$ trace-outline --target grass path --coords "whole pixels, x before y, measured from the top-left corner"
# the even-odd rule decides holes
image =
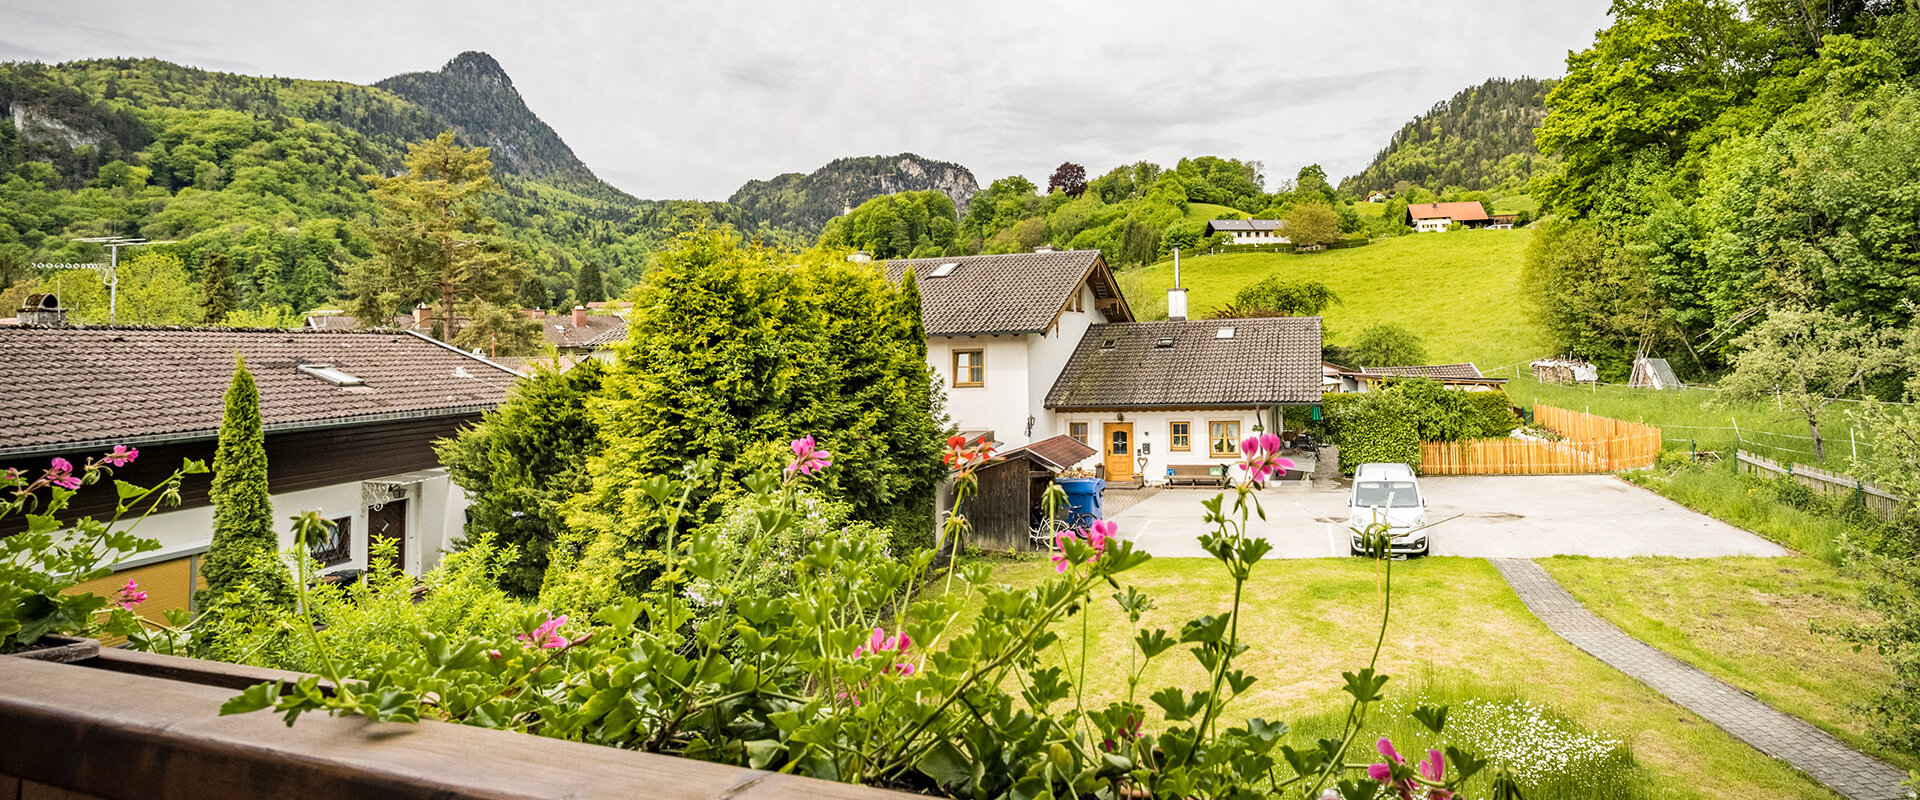
[[[1561,557],[1539,560],[1544,568],[1595,614],[1645,642],[1751,694],[1780,710],[1811,722],[1850,745],[1905,768],[1920,768],[1920,758],[1875,745],[1854,706],[1877,695],[1892,678],[1884,662],[1872,652],[1854,652],[1848,644],[1811,628],[1871,621],[1861,602],[1862,582],[1819,560],[1804,557],[1692,559],[1654,558],[1614,559]]]
[[[1403,236],[1379,241],[1365,247],[1306,254],[1244,253],[1182,258],[1182,282],[1189,288],[1190,313],[1200,317],[1228,303],[1240,288],[1273,274],[1323,282],[1343,299],[1325,314],[1330,343],[1347,344],[1366,326],[1383,322],[1401,323],[1422,337],[1432,361],[1472,361],[1489,368],[1539,356],[1547,349],[1543,332],[1527,317],[1520,282],[1524,253],[1532,233],[1525,230],[1489,230]],[[1165,318],[1166,290],[1173,285],[1171,261],[1120,272],[1121,286],[1136,315],[1143,319]]]
[[[1477,559],[1432,558],[1396,565],[1395,615],[1383,657],[1383,670],[1397,677],[1389,690],[1417,693],[1423,674],[1450,684],[1477,686],[1489,695],[1516,695],[1550,705],[1587,728],[1625,741],[1659,791],[1649,796],[1680,798],[1828,798],[1827,790],[1780,763],[1772,761],[1633,680],[1572,648],[1532,616],[1489,564]],[[1363,667],[1372,646],[1372,626],[1378,622],[1373,564],[1359,559],[1263,561],[1250,582],[1241,638],[1252,647],[1238,663],[1260,680],[1230,712],[1230,718],[1260,717],[1289,721],[1324,717],[1337,698],[1341,671]],[[1225,610],[1232,586],[1216,562],[1191,559],[1157,559],[1124,576],[1159,604],[1143,624],[1176,632],[1186,619]],[[1131,631],[1120,612],[1103,599],[1089,617],[1090,686],[1101,702],[1124,694]],[[1157,661],[1142,686],[1199,685],[1203,672],[1181,648]],[[996,579],[1019,586],[1035,583],[1052,572],[1041,560],[1004,563],[996,567]],[[1078,619],[1061,631],[1068,638],[1048,656],[1079,659]]]

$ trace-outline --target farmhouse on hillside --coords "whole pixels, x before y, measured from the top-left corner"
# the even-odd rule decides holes
[[[1158,483],[1172,466],[1225,465],[1239,457],[1239,439],[1254,433],[1279,430],[1281,406],[1319,404],[1321,332],[1319,317],[1138,322],[1098,250],[1080,250],[889,261],[887,276],[897,282],[911,269],[921,296],[930,364],[942,381],[952,422],[969,436],[987,436],[1010,449],[1064,435],[1099,454],[1077,466],[1099,468],[1109,480],[1143,479]]]
[[[1227,233],[1233,237],[1233,245],[1287,244],[1291,242],[1282,232],[1286,225],[1286,220],[1248,219],[1216,219],[1208,222],[1206,226],[1206,234],[1210,236],[1219,233]]]
[[[1480,202],[1442,202],[1435,203],[1409,204],[1406,223],[1417,232],[1446,232],[1455,223],[1474,228],[1494,226],[1495,221]],[[1508,214],[1503,227],[1512,227],[1512,217]]]
[[[316,510],[337,523],[336,536],[311,552],[329,570],[365,567],[374,538],[394,541],[399,567],[416,575],[432,568],[464,527],[467,498],[439,462],[433,445],[502,403],[519,376],[505,368],[416,333],[392,331],[328,331],[67,326],[0,327],[0,442],[0,466],[38,475],[56,456],[78,465],[119,445],[139,448],[138,461],[116,470],[115,478],[143,486],[156,485],[189,458],[212,463],[236,356],[243,357],[259,388],[274,523],[284,548],[294,545],[285,520],[299,511]],[[120,565],[103,592],[131,577],[161,601],[154,608],[191,607],[189,599],[211,537],[210,474],[186,476],[177,506],[157,512],[139,525],[138,534],[159,540],[161,549]],[[78,493],[69,510],[80,515],[111,515],[116,497],[110,485]],[[18,516],[0,521],[0,536],[20,531],[26,522]]]

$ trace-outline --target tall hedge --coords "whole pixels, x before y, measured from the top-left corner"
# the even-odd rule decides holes
[[[1419,444],[1424,441],[1450,441],[1508,436],[1520,423],[1512,410],[1510,397],[1503,391],[1473,392],[1451,389],[1429,379],[1403,379],[1372,392],[1327,395],[1323,400],[1326,433],[1340,448],[1341,468],[1348,473],[1362,463],[1391,462],[1406,463],[1418,469],[1420,458]]]
[[[273,602],[291,605],[293,590],[284,565],[277,560],[278,538],[274,531],[274,511],[269,493],[268,468],[257,386],[243,359],[239,359],[228,390],[213,467],[210,498],[215,510],[211,542],[201,570],[208,584],[204,597],[216,600],[244,583],[250,583]]]

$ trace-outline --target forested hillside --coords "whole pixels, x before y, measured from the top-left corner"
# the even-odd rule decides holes
[[[183,241],[168,248],[196,277],[212,255],[223,258],[239,286],[238,308],[283,306],[300,311],[333,302],[348,267],[372,255],[363,227],[373,210],[367,178],[397,173],[408,145],[454,129],[466,144],[495,147],[497,192],[486,200],[488,212],[536,280],[524,295],[545,295],[550,305],[564,302],[582,263],[595,262],[616,292],[635,280],[649,255],[668,232],[706,218],[733,223],[738,217],[726,204],[640,201],[598,181],[521,101],[503,72],[484,54],[464,54],[440,72],[401,76],[388,82],[394,90],[336,82],[254,77],[206,71],[155,60],[116,59],[48,65],[0,63],[0,288],[28,277],[27,263],[95,260],[98,250],[67,242],[72,237],[117,234]],[[437,97],[430,108],[401,96]]]
[[[979,187],[972,173],[963,165],[927,159],[909,152],[893,156],[874,156],[837,159],[811,173],[786,173],[767,180],[748,181],[730,197],[728,202],[744,211],[749,219],[772,228],[820,232],[832,218],[875,197],[909,191],[939,191],[947,196],[955,208],[964,213]]]
[[[1778,309],[1813,309],[1838,324],[1888,331],[1905,325],[1920,297],[1920,8],[1896,3],[1798,5],[1755,1],[1744,3],[1623,4],[1590,48],[1570,55],[1567,76],[1551,90],[1538,142],[1561,166],[1534,184],[1548,218],[1529,256],[1529,285],[1558,348],[1594,359],[1618,377],[1642,347],[1688,373],[1713,372],[1731,364],[1745,333]],[[1881,389],[1897,395],[1897,376]]]
[[[1553,80],[1496,78],[1463,90],[1401,127],[1365,170],[1342,181],[1341,190],[1360,195],[1377,190],[1392,190],[1404,183],[1442,191],[1449,188],[1488,191],[1525,191],[1529,178],[1547,166],[1535,145],[1535,130],[1547,113],[1545,99]]]

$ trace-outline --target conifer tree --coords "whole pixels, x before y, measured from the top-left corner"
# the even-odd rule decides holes
[[[575,298],[576,303],[583,305],[590,302],[597,302],[606,300],[606,291],[602,274],[597,262],[590,260],[584,260],[576,275]]]
[[[206,256],[202,276],[202,304],[204,321],[209,324],[219,324],[238,307],[237,287],[226,254],[218,252],[209,252]]]
[[[212,538],[202,571],[208,585],[204,597],[214,601],[246,582],[274,602],[291,603],[292,589],[284,567],[267,558],[278,552],[278,540],[273,528],[273,509],[269,493],[268,468],[257,386],[243,359],[238,359],[233,378],[225,397],[225,406],[213,468],[210,498],[215,509]]]

